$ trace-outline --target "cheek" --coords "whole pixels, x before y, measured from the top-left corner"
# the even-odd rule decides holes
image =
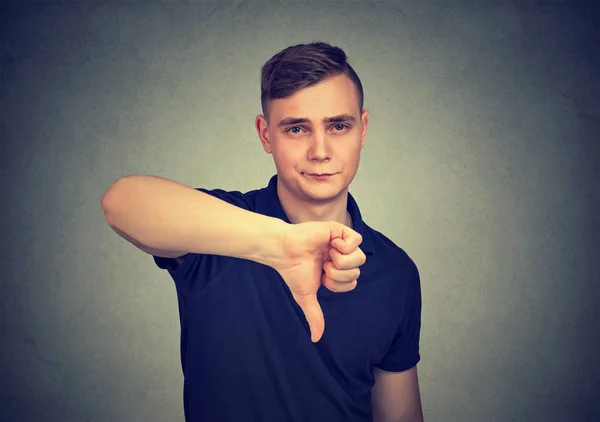
[[[295,164],[299,162],[299,159],[296,152],[287,148],[280,148],[275,147],[272,154],[274,159],[281,167],[282,171],[286,171],[285,170],[295,166]]]
[[[359,160],[360,156],[360,151],[361,151],[360,147],[355,147],[353,146],[348,148],[344,148],[340,153],[339,157],[345,161],[343,162],[354,162]]]
[[[274,145],[273,152],[274,156],[276,156],[278,160],[282,161],[291,162],[297,161],[303,158],[303,150],[299,146],[295,146],[291,144],[287,145],[282,145],[279,139],[275,147]]]

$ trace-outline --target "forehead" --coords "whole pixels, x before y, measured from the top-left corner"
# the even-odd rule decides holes
[[[300,90],[288,97],[279,99],[272,100],[270,107],[271,118],[276,121],[282,118],[289,117],[299,117],[318,118],[343,114],[359,115],[358,99],[356,89],[352,81],[347,76],[342,74],[327,79],[315,85]]]

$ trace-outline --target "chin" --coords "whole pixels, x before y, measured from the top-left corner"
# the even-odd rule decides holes
[[[334,179],[330,181],[317,181],[309,180],[306,175],[301,173],[299,177],[300,180],[299,187],[304,194],[312,199],[321,201],[334,199],[344,192],[346,188],[342,178],[342,174],[338,173],[333,176]]]

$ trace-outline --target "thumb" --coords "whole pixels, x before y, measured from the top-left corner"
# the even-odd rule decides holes
[[[325,322],[323,313],[317,298],[316,294],[299,296],[294,295],[294,299],[303,311],[310,328],[312,342],[315,343],[319,341],[323,335]]]

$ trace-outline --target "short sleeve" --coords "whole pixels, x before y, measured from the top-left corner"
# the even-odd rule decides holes
[[[391,372],[400,372],[411,368],[417,364],[420,360],[419,344],[420,338],[421,318],[422,300],[419,274],[416,266],[412,263],[412,269],[410,274],[407,278],[407,283],[403,299],[400,300],[401,318],[398,331],[393,341],[388,353],[382,361],[377,365],[380,369]]]
[[[193,253],[189,253],[179,258],[169,258],[152,255],[155,263],[157,267],[168,271],[171,276],[180,278],[185,276],[185,274],[196,273],[201,260],[211,264],[209,268],[213,271],[218,270],[218,265],[219,257],[212,256],[208,258],[200,254]],[[203,188],[195,188],[196,190],[210,195],[231,204],[247,210],[251,210],[251,205],[244,195],[239,191],[226,191],[222,189],[216,189],[210,190]]]

